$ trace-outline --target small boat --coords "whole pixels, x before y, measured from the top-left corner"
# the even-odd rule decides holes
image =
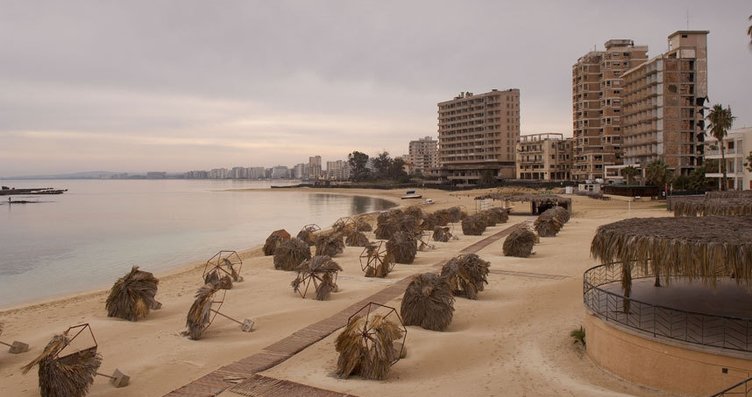
[[[414,190],[409,190],[400,198],[403,199],[418,199],[422,198],[422,195],[415,192],[417,191]]]

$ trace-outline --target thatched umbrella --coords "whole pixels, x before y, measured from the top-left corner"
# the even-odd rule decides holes
[[[563,224],[567,223],[570,219],[570,212],[566,209],[563,207],[559,206],[555,206],[550,209],[554,214],[555,217]]]
[[[305,298],[311,283],[313,283],[315,291],[315,300],[327,300],[332,292],[338,290],[336,282],[337,273],[343,269],[327,255],[317,255],[304,262],[297,268],[298,272],[297,277],[292,281],[291,285],[295,291]]]
[[[436,226],[433,231],[432,239],[435,241],[446,242],[448,242],[452,237],[452,235],[449,227]]]
[[[507,236],[503,244],[503,255],[508,256],[526,258],[530,256],[532,253],[533,246],[537,243],[538,237],[535,232],[526,227],[517,227]]]
[[[356,230],[360,232],[371,232],[373,229],[372,225],[369,222],[365,216],[360,216],[355,219]]]
[[[464,254],[451,259],[442,267],[441,277],[445,279],[449,285],[454,295],[463,296],[469,299],[477,299],[477,293],[483,290],[486,283],[489,270],[490,262],[484,260],[475,254]]]
[[[272,232],[266,240],[263,248],[263,252],[265,256],[269,256],[274,255],[275,250],[285,241],[290,240],[291,236],[286,230],[280,229]]]
[[[423,211],[420,207],[416,206],[410,206],[403,211],[405,215],[411,216],[418,220],[419,221],[418,223],[424,219],[424,215]]]
[[[564,224],[553,209],[548,209],[535,220],[534,226],[539,236],[544,237],[555,237],[558,232],[560,231]]]
[[[393,235],[387,242],[386,246],[388,254],[398,263],[409,264],[413,263],[417,252],[417,240],[414,235],[401,231],[396,231]]]
[[[131,321],[137,321],[144,318],[149,314],[150,310],[155,310],[161,308],[161,303],[155,299],[159,281],[152,273],[138,270],[138,266],[133,266],[130,272],[117,280],[111,289],[105,305],[109,317],[116,317]]]
[[[739,216],[752,215],[752,196],[731,196],[727,198],[706,198],[716,196],[708,196],[702,200],[682,199],[674,200],[672,205],[675,216],[708,216],[712,215],[727,216]],[[723,192],[727,194],[732,192]]]
[[[316,236],[315,243],[316,248],[315,251],[315,255],[326,255],[333,257],[340,254],[344,251],[345,245],[342,232],[331,232],[330,233],[322,234]]]
[[[339,354],[337,365],[337,375],[341,378],[346,378],[355,374],[367,379],[383,380],[387,377],[390,367],[399,360],[404,352],[404,343],[407,331],[393,308],[371,302],[348,319],[347,325],[337,338],[335,344],[336,350]],[[377,312],[375,307],[386,308],[387,312]]]
[[[462,229],[464,235],[482,235],[485,230],[487,226],[485,218],[483,216],[476,214],[477,215],[466,216],[462,221]]]
[[[350,217],[341,217],[333,224],[332,229],[335,232],[339,232],[344,233],[348,230],[355,230],[356,228],[355,220]]]
[[[220,289],[217,284],[207,283],[196,291],[195,300],[188,312],[186,320],[186,330],[182,332],[183,337],[188,335],[189,339],[196,340],[200,339],[205,329],[209,327],[214,317],[212,307],[214,294]]]
[[[392,271],[395,265],[394,259],[387,249],[384,240],[380,241],[370,242],[364,249],[360,256],[361,269],[365,272],[365,277],[375,277],[384,278]]]
[[[74,339],[85,329],[90,329],[87,323],[67,329],[64,333],[53,336],[40,355],[21,369],[24,374],[28,373],[34,366],[38,365],[38,379],[41,397],[82,397],[86,395],[102,362],[102,356],[98,353],[96,344],[91,347],[61,355]],[[71,331],[78,332],[71,336]]]
[[[216,284],[223,289],[232,289],[234,281],[240,282],[244,280],[240,273],[242,266],[242,260],[236,251],[226,250],[222,250],[217,253],[207,261],[204,268],[203,277],[204,283],[212,283]]]
[[[395,232],[400,230],[405,231],[409,229],[414,230],[418,229],[418,220],[413,216],[407,215],[401,210],[395,209],[394,209],[380,213],[377,217],[377,226],[374,231],[376,239],[390,239]]]
[[[453,305],[454,299],[450,286],[445,279],[434,273],[424,273],[415,277],[407,287],[403,297],[400,313],[405,325],[417,325],[430,330],[442,331],[451,323],[454,309]]]
[[[455,223],[459,222],[467,216],[467,214],[463,211],[461,207],[457,206],[446,209],[448,220],[451,223]]]
[[[275,269],[290,271],[294,270],[304,261],[311,258],[311,251],[309,245],[303,241],[297,238],[293,238],[283,243],[275,252],[273,261],[274,263]]]
[[[362,247],[366,247],[369,243],[369,239],[364,233],[360,231],[355,230],[345,235],[345,243],[347,246]]]
[[[297,235],[297,238],[303,241],[310,246],[314,245],[314,234],[321,230],[319,226],[315,224],[310,224],[304,226]]]

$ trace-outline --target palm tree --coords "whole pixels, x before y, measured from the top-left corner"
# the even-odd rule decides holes
[[[629,166],[627,167],[626,167],[621,170],[621,174],[622,176],[627,178],[627,185],[630,185],[634,184],[635,180],[635,176],[636,176],[640,174],[640,170],[633,166]]]
[[[718,104],[714,104],[707,116],[709,122],[708,129],[709,134],[717,140],[721,151],[721,161],[722,183],[721,190],[723,191],[727,190],[727,176],[725,156],[725,146],[722,140],[727,136],[727,132],[731,127],[735,118],[732,114],[731,110],[729,106],[724,109],[722,105]]]
[[[752,25],[750,25],[747,33],[750,37],[750,45],[752,45]],[[750,15],[749,20],[752,21],[752,16],[751,17]]]
[[[671,183],[674,177],[674,172],[668,167],[666,163],[661,160],[656,160],[647,165],[646,171],[646,177],[648,184],[664,189],[665,193],[666,186]]]

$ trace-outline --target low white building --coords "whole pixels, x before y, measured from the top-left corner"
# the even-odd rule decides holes
[[[752,189],[752,174],[745,166],[746,159],[752,150],[752,127],[747,127],[729,130],[727,135],[723,140],[725,152],[726,169],[728,188],[738,190],[748,190]],[[705,159],[707,165],[707,160],[717,160],[718,164],[717,169],[710,169],[706,168],[706,177],[717,180],[717,183],[720,188],[722,182],[721,161],[721,149],[716,139],[711,136],[706,139],[705,144]]]

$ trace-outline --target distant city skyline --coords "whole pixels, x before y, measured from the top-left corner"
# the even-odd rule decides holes
[[[667,50],[666,36],[683,28],[708,30],[708,81],[710,104],[730,105],[736,117],[734,129],[752,125],[752,98],[749,94],[752,53],[746,33],[752,8],[748,1],[735,0],[720,2],[670,0],[658,2],[543,1],[519,3],[480,1],[462,2],[234,1],[220,3],[138,1],[113,3],[91,1],[33,2],[0,0],[0,177],[92,171],[134,172],[165,171],[170,173],[221,167],[295,165],[317,154],[326,160],[339,160],[356,150],[372,155],[387,150],[394,158],[407,153],[410,140],[437,135],[437,103],[463,91],[486,92],[492,89],[520,88],[521,135],[552,132],[572,136],[571,67],[581,55],[611,39],[629,39],[648,48],[649,59]]]

